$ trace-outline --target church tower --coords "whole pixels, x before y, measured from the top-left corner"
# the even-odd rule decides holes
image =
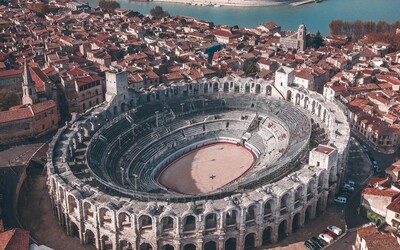
[[[299,27],[297,34],[298,46],[298,48],[300,51],[304,51],[306,48],[306,38],[307,30],[304,24],[301,24]]]
[[[38,97],[36,91],[36,87],[31,77],[31,75],[25,58],[24,61],[24,68],[23,83],[22,87],[23,91],[22,104],[33,104],[38,102]]]

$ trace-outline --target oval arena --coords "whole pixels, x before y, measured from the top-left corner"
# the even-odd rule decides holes
[[[82,244],[92,244],[99,249],[173,249],[177,250],[206,249],[250,249],[267,245],[283,239],[325,210],[327,204],[331,202],[344,175],[350,130],[345,116],[335,104],[327,101],[319,94],[262,80],[228,77],[197,81],[162,84],[149,90],[137,92],[129,90],[125,72],[108,72],[107,77],[108,101],[95,107],[60,129],[50,144],[47,161],[48,177],[48,186],[55,214],[69,235],[79,237]]]

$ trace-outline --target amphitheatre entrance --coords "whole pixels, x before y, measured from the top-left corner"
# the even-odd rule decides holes
[[[194,150],[184,155],[173,162],[161,173],[158,179],[159,183],[170,190],[180,193],[187,194],[197,194],[211,192],[233,181],[238,178],[251,168],[255,158],[252,152],[245,147],[236,145],[231,143],[215,143]]]

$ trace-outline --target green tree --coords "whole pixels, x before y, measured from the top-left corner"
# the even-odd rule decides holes
[[[319,31],[318,30],[314,38],[314,43],[316,49],[317,47],[317,49],[324,45],[324,40]]]
[[[111,10],[115,10],[116,8],[120,8],[120,4],[118,2],[111,0],[100,0],[99,3],[99,7],[104,9]]]
[[[0,111],[5,111],[9,109],[10,107],[15,106],[20,104],[21,102],[19,95],[13,92],[5,90],[1,90],[0,93]]]
[[[166,11],[163,10],[161,6],[157,6],[153,7],[150,11],[150,15],[156,18],[160,18],[170,16],[170,14]]]
[[[31,3],[28,8],[33,11],[40,15],[44,15],[47,14],[49,9],[47,4],[41,3]]]

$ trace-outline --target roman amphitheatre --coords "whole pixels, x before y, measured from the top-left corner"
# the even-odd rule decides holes
[[[77,117],[58,131],[50,144],[47,158],[48,186],[55,214],[68,234],[79,238],[82,244],[91,244],[100,249],[161,249],[165,250],[218,249],[251,249],[268,245],[283,239],[323,212],[334,196],[343,177],[347,155],[350,129],[344,114],[335,104],[327,101],[321,95],[289,85],[290,73],[283,68],[278,71],[274,82],[257,79],[235,77],[215,78],[198,81],[169,83],[137,92],[128,89],[126,72],[108,72],[106,76],[107,82],[106,102]]]

